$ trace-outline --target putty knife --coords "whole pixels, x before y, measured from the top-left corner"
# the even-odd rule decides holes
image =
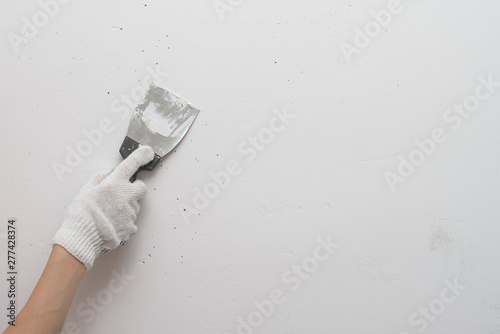
[[[168,154],[183,138],[198,115],[200,111],[172,93],[152,82],[143,100],[136,108],[131,118],[127,134],[120,148],[120,153],[124,159],[128,156],[141,145],[147,145],[153,148],[155,155],[154,159],[149,163],[143,166],[131,177],[130,181],[134,182],[138,173],[142,170],[152,171],[164,156]]]

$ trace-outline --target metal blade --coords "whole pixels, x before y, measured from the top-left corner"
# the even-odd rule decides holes
[[[127,134],[128,137],[143,145],[151,146],[156,154],[161,157],[169,153],[183,138],[198,115],[200,110],[190,105],[184,100],[154,83],[151,83],[150,87],[143,100],[136,108],[131,118]]]

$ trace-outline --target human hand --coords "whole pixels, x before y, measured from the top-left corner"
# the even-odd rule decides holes
[[[63,224],[54,236],[53,243],[63,247],[76,258],[83,263],[88,270],[92,268],[95,259],[101,251],[107,252],[128,241],[129,236],[136,232],[137,228],[134,223],[140,208],[139,200],[145,196],[147,188],[143,181],[138,180],[132,183],[128,179],[142,166],[154,159],[154,151],[148,146],[141,146],[122,162],[118,167],[111,171],[95,175],[81,189],[67,210]]]

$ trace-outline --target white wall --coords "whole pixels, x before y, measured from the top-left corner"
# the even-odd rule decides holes
[[[129,245],[100,258],[81,284],[69,316],[66,333],[351,333],[500,333],[500,270],[498,266],[500,219],[498,204],[500,189],[499,123],[500,86],[486,98],[487,89],[479,89],[479,106],[459,126],[457,114],[446,114],[455,104],[472,103],[481,77],[500,81],[499,2],[494,0],[401,1],[386,27],[348,60],[341,50],[342,43],[354,44],[356,29],[375,22],[371,12],[389,8],[388,1],[232,1],[233,7],[219,16],[213,0],[69,2],[55,12],[31,39],[27,29],[26,43],[15,47],[11,33],[21,35],[23,26],[42,10],[37,0],[5,3],[1,11],[1,142],[2,165],[0,198],[2,253],[6,253],[5,233],[9,216],[18,219],[18,304],[24,305],[47,260],[53,237],[72,198],[93,173],[116,166],[122,160],[118,153],[132,110],[119,100],[122,95],[140,92],[141,83],[158,65],[161,84],[203,110],[183,142],[153,174],[140,176],[150,186],[137,223],[139,230]],[[201,189],[211,181],[210,172],[221,172],[231,159],[241,163],[242,171],[187,224],[180,208],[193,205],[194,188]],[[443,140],[416,170],[391,190],[384,174],[397,173],[401,157],[407,159],[418,147],[414,141],[428,139],[437,127]],[[53,163],[66,164],[67,147],[75,149],[86,140],[84,131],[94,129],[107,117],[114,128],[70,171],[58,178]],[[255,158],[239,152],[238,147],[270,125],[275,111],[286,111],[294,117]],[[317,253],[326,260],[315,267],[311,256],[327,236],[340,246],[331,254]],[[260,325],[254,303],[271,297],[280,303]],[[106,289],[116,270],[134,277],[122,288]],[[313,271],[306,280],[289,271],[295,264]],[[238,328],[238,316],[248,321],[249,314],[258,328]],[[5,306],[7,285],[3,279],[0,292]],[[453,293],[447,286],[456,281],[462,288]],[[99,312],[90,311],[93,297]],[[1,271],[7,271],[4,258]]]

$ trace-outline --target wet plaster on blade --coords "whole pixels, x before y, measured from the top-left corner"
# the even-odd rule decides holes
[[[151,82],[151,86],[141,102],[137,107],[131,118],[128,131],[127,136],[141,144],[151,146],[157,155],[162,157],[169,153],[183,138],[199,113],[199,110],[169,91]]]
[[[144,123],[149,130],[153,133],[161,135],[165,137],[169,137],[171,136],[176,137],[185,130],[185,128],[191,124],[196,116],[190,116],[186,119],[182,117],[183,123],[179,124],[177,117],[166,117],[158,112],[160,106],[155,103],[150,103],[143,112],[141,118]]]

